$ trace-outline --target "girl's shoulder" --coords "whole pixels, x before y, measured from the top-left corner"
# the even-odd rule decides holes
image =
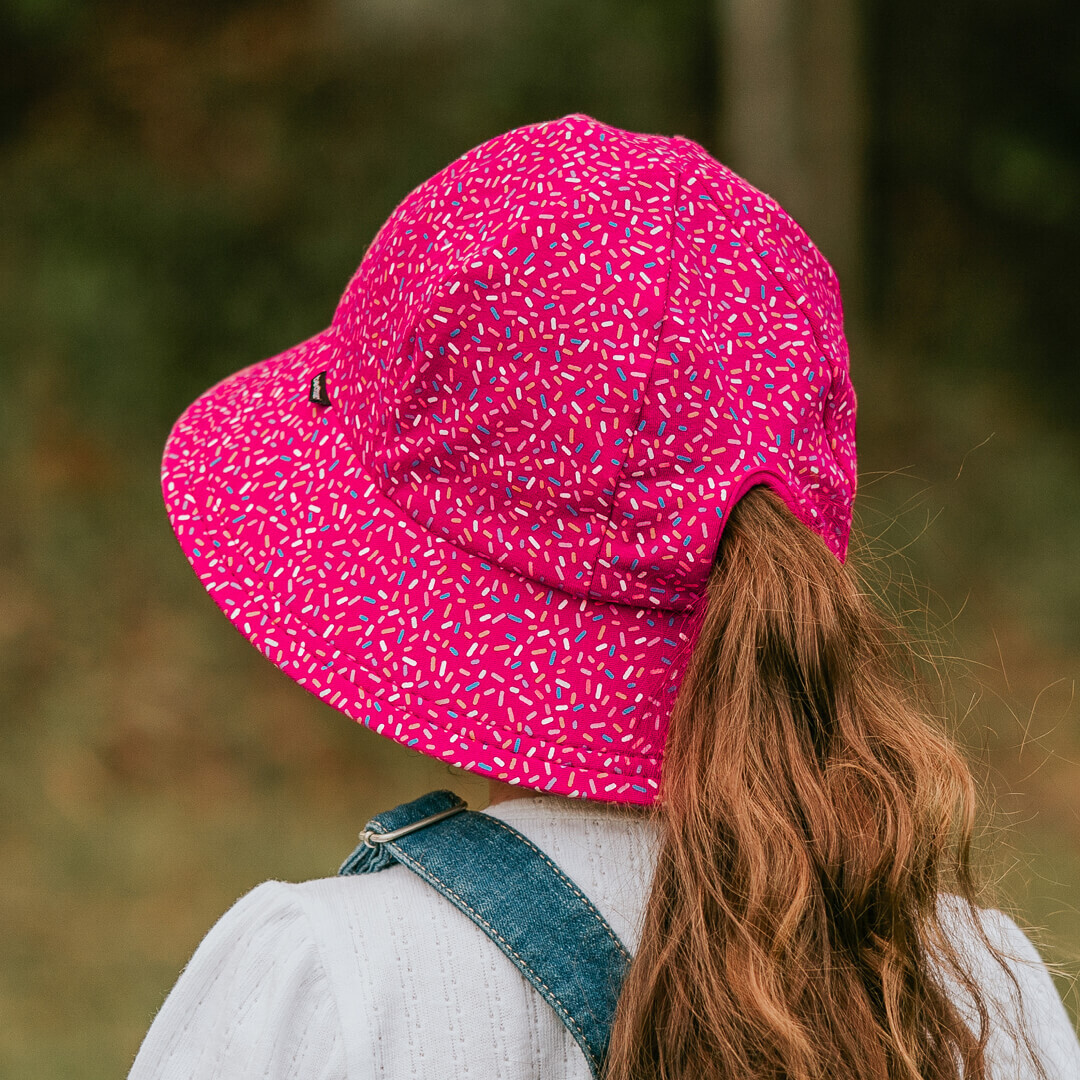
[[[1007,912],[991,907],[971,909],[958,897],[943,893],[938,906],[942,926],[965,971],[982,992],[988,1015],[988,1060],[991,1064],[991,1077],[1033,1077],[1028,1048],[1041,1058],[1048,1078],[1080,1076],[1080,1043],[1049,969],[1028,933]],[[947,974],[942,979],[972,1029],[977,1031],[979,1020],[970,991]]]
[[[308,1077],[344,1080],[350,1062],[371,1061],[408,1041],[407,1025],[418,1019],[416,1004],[443,984],[448,962],[468,981],[467,965],[484,953],[483,945],[463,938],[454,918],[461,915],[407,869],[395,866],[374,874],[293,882],[268,879],[232,903],[203,938],[154,1019],[133,1066],[129,1080],[201,1080],[223,1076]],[[388,1058],[386,1076],[398,1075]],[[466,936],[473,926],[462,918]]]
[[[152,1023],[129,1074],[130,1080],[191,1080],[229,1075],[345,1077],[344,1048],[334,990],[324,964],[322,949],[299,897],[306,891],[277,881],[267,881],[245,894],[222,915],[199,944]]]

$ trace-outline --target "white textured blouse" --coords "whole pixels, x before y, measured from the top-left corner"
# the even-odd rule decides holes
[[[152,1024],[130,1072],[129,1080],[208,1080],[212,1078],[279,1080],[406,1080],[589,1080],[584,1056],[556,1014],[505,955],[468,918],[409,869],[396,865],[377,873],[292,883],[268,881],[253,889],[225,913],[200,944]],[[635,950],[658,846],[655,826],[634,811],[612,805],[541,796],[502,803],[487,810],[523,833],[547,854],[580,886],[631,951]],[[1006,950],[1023,993],[1018,1006],[1008,980],[971,933],[959,941],[976,977],[1003,1018],[993,1028],[989,1050],[991,1080],[1030,1080],[1034,1076],[1009,1029],[1021,1014],[1051,1080],[1080,1080],[1080,1045],[1047,970],[1023,932],[1002,912],[986,911],[983,918],[992,941]]]

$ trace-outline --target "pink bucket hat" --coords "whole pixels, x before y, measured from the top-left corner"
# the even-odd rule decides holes
[[[181,547],[211,596],[239,630],[272,662],[326,703],[397,742],[478,774],[568,796],[642,804],[656,799],[668,717],[702,617],[704,586],[730,508],[751,485],[770,485],[841,560],[845,557],[855,486],[854,405],[836,276],[799,226],[774,202],[686,138],[631,133],[577,114],[511,131],[472,149],[408,194],[376,235],[325,331],[216,385],[186,410],[168,438],[162,472],[166,506]]]

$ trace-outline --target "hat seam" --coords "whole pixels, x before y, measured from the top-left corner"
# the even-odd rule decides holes
[[[643,605],[623,600],[615,600],[591,594],[596,568],[595,563],[586,593],[579,595],[560,585],[525,576],[515,569],[508,567],[495,556],[462,547],[453,539],[434,530],[402,506],[383,489],[375,475],[357,468],[356,476],[366,482],[374,483],[379,494],[423,533],[437,538],[462,554],[497,566],[500,571],[511,575],[530,585],[539,585],[546,589],[560,593],[578,603],[601,603],[653,613],[666,613],[675,617],[684,616],[691,610],[700,594],[688,589],[682,594],[692,596],[685,606],[676,608],[660,604]],[[321,409],[321,418],[332,426],[352,457],[359,463],[364,459],[353,443],[351,430],[343,420],[335,403],[330,407]],[[599,550],[608,534],[608,528],[612,519],[615,499],[613,495],[607,522],[600,534]],[[363,352],[346,338],[339,335],[340,346],[356,355]],[[651,382],[654,365],[644,387]],[[634,435],[641,415],[639,411],[634,430]],[[338,334],[332,327],[322,333],[332,331]],[[632,439],[628,443],[627,460]],[[621,476],[622,465],[616,476]],[[643,389],[642,400],[646,397]]]
[[[603,554],[605,544],[614,533],[614,513],[623,474],[638,438],[641,419],[644,414],[649,388],[655,374],[660,343],[669,314],[668,310],[671,293],[671,283],[674,266],[675,231],[677,227],[680,196],[684,188],[683,179],[690,167],[685,157],[680,159],[680,168],[675,181],[673,199],[674,203],[672,219],[668,235],[668,259],[661,318],[656,329],[649,372],[641,390],[641,402],[628,437],[623,459],[614,477],[606,521],[602,528],[588,588],[590,596],[594,592],[596,577]]]
[[[822,357],[828,363],[830,371],[830,387],[825,401],[833,400],[839,376],[844,374],[841,364],[831,355],[832,351],[825,346],[816,317],[804,302],[800,302],[792,290],[781,278],[772,262],[754,248],[754,255],[807,321],[817,349]],[[826,447],[831,458],[854,488],[855,476],[847,464],[840,460],[826,440]],[[724,213],[732,230],[742,242],[747,242],[746,230],[731,215]],[[697,174],[715,197],[717,195],[716,181],[699,170]],[[822,410],[822,423],[829,433],[835,435],[835,424],[830,420],[823,401]],[[790,218],[777,201],[758,189],[753,189],[774,203],[785,216]],[[835,273],[807,235],[807,241],[811,244],[828,267],[829,272],[835,280]],[[723,206],[723,200],[717,199],[718,207]]]
[[[414,711],[409,697],[417,697],[430,704],[430,700],[415,692],[398,689],[396,693],[405,700],[384,703],[384,707],[410,716],[418,723],[439,729],[457,745],[482,756],[492,753],[501,753],[520,761],[535,762],[538,771],[545,772],[551,777],[559,773],[575,773],[599,783],[613,780],[621,786],[651,787],[654,797],[659,788],[659,778],[652,776],[599,770],[594,766],[571,764],[540,756],[540,743],[534,739],[529,740],[538,747],[537,754],[529,756],[505,747],[475,738],[467,733],[450,729],[443,721],[435,721]],[[357,683],[347,674],[333,667],[327,673],[329,678],[343,681],[364,693],[370,693],[366,686]],[[658,773],[662,766],[662,752],[653,757],[623,754],[623,758],[651,763]],[[354,722],[381,735],[373,725],[346,712]],[[316,691],[310,691],[327,705],[345,713]],[[586,745],[580,746],[561,743],[561,747],[587,750],[596,749]],[[390,738],[409,749],[407,743],[391,734]],[[436,760],[447,760],[440,755],[430,755]],[[482,770],[478,775],[487,775],[487,770]]]
[[[501,745],[495,740],[485,742],[474,738],[464,730],[452,728],[445,720],[434,721],[413,711],[410,703],[406,702],[404,708],[420,722],[441,729],[443,733],[456,739],[468,741],[482,747],[492,747],[502,753],[530,760],[547,761],[542,757],[530,756]],[[528,742],[537,748],[537,756],[546,747],[556,744],[520,733],[515,732],[504,737],[507,745],[519,739]],[[357,689],[376,697],[367,685],[356,681],[349,672],[340,670],[336,665],[329,670],[336,676],[342,678]],[[661,756],[621,752],[611,755],[631,762],[658,763]],[[416,697],[426,704],[439,708],[438,702],[426,696],[418,690],[396,688],[395,692],[404,697]],[[564,742],[557,744],[562,749],[592,751],[597,749],[596,744]],[[366,675],[370,670],[365,665],[357,664],[357,669]],[[353,655],[342,650],[336,651],[354,661]],[[502,729],[489,727],[487,731],[502,733]],[[561,763],[563,768],[580,768]],[[309,629],[309,624],[301,622]]]
[[[220,559],[213,568],[217,572],[227,574],[231,583],[251,602],[255,602],[271,624],[281,629],[287,636],[292,637],[284,623],[286,615],[315,639],[325,643],[334,675],[344,679],[357,689],[375,698],[386,695],[376,695],[373,684],[367,678],[360,682],[338,666],[336,658],[343,657],[354,664],[361,675],[370,676],[373,670],[361,656],[347,649],[329,642],[319,634],[318,629],[294,610],[275,612],[264,588],[254,593],[237,571]],[[414,697],[435,708],[444,709],[437,700],[430,697],[418,688],[410,689],[400,688],[395,681],[395,692],[408,698]],[[444,733],[459,738],[469,738],[466,732],[453,730],[445,721],[434,721],[413,712],[418,721],[443,728]],[[654,762],[660,760],[657,756],[619,751],[618,756],[631,761]],[[572,742],[567,740],[557,745],[570,750],[596,750],[595,744]],[[527,739],[539,747],[543,742],[523,733],[513,732],[506,735],[507,742],[520,738]],[[254,581],[259,570],[233,550],[234,560],[242,560],[250,572],[248,576]],[[201,577],[190,556],[184,551],[196,574]],[[502,727],[488,729],[502,732]],[[209,563],[202,557],[209,570]]]

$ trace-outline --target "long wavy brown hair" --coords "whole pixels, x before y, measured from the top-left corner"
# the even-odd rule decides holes
[[[951,896],[990,949],[977,914],[970,852],[977,805],[972,777],[960,752],[929,720],[912,687],[911,651],[896,623],[773,492],[757,486],[734,507],[710,577],[702,626],[675,706],[665,751],[661,796],[662,843],[640,944],[622,992],[606,1064],[607,1080],[985,1080],[989,1009],[944,928],[941,896]],[[953,999],[958,989],[967,995],[977,1024],[966,1023]]]

